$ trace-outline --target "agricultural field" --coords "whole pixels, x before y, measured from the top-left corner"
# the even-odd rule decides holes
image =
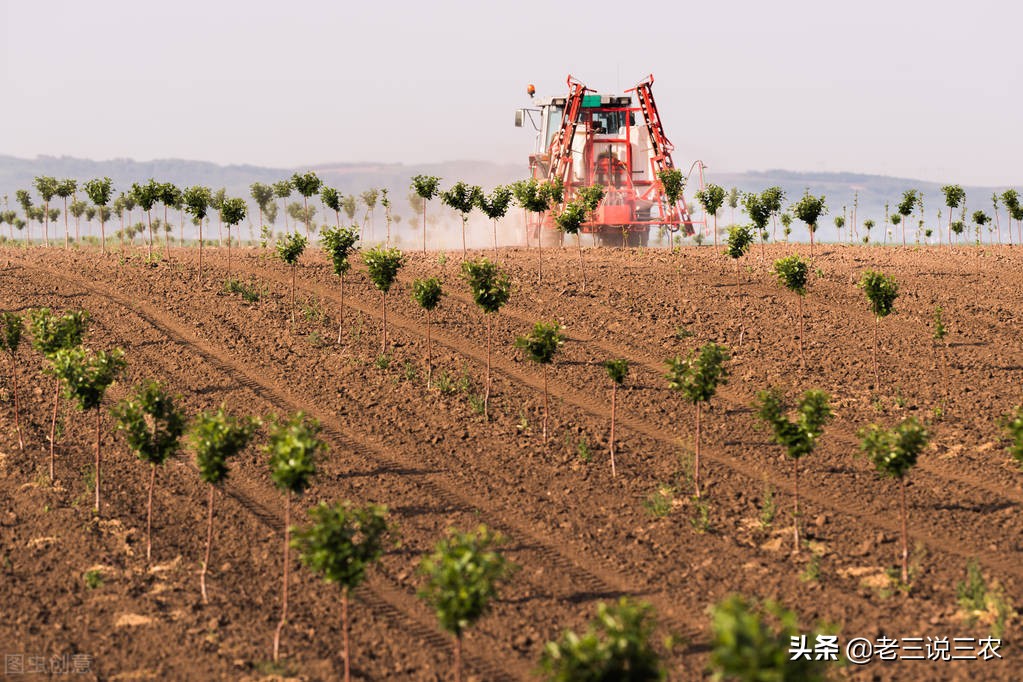
[[[136,248],[0,248],[0,311],[89,311],[86,347],[123,350],[126,367],[100,405],[103,501],[98,516],[93,510],[96,421],[65,399],[58,402],[53,482],[49,472],[53,381],[28,336],[0,374],[0,582],[4,605],[0,641],[17,643],[26,658],[56,656],[89,669],[81,679],[338,679],[342,674],[341,590],[291,555],[289,610],[276,663],[272,645],[280,617],[286,501],[267,465],[268,416],[301,413],[321,426],[315,473],[287,507],[291,525],[307,525],[307,510],[322,502],[387,505],[392,534],[348,604],[353,679],[451,680],[452,638],[419,594],[427,580],[419,566],[451,527],[467,532],[482,525],[504,537],[500,553],[514,565],[485,614],[463,633],[464,680],[534,680],[546,646],[568,629],[583,633],[601,603],[648,602],[656,627],[650,639],[673,681],[708,676],[717,643],[711,609],[736,593],[764,607],[773,600],[796,614],[795,632],[837,634],[838,641],[922,638],[997,638],[1002,646],[991,660],[901,660],[815,665],[834,679],[1019,679],[1016,604],[1020,597],[1023,473],[1009,451],[1005,419],[1022,400],[1023,351],[1018,342],[1022,251],[1008,247],[869,247],[822,244],[756,244],[733,262],[718,248],[574,248],[544,249],[540,282],[536,249],[469,252],[467,258],[490,257],[510,279],[510,296],[484,314],[462,276],[462,253],[408,251],[385,300],[359,256],[345,275],[343,320],[338,275],[316,243],[290,260],[261,248],[205,248],[200,279],[197,249],[170,247],[167,257]],[[138,460],[109,412],[146,380],[159,380],[189,416],[218,408],[265,420],[218,486],[206,604],[200,589],[210,491],[186,446],[159,468]],[[810,388],[826,392],[833,415],[799,463],[799,534],[793,526],[794,463],[760,415],[768,388],[794,404]],[[892,428],[910,417],[928,432],[916,465],[903,478],[882,476],[860,448],[870,425]],[[669,386],[667,358],[685,358],[712,342],[725,349],[727,378],[700,407],[700,440],[694,403]],[[893,277],[899,286],[892,313],[876,320],[860,284],[869,269]],[[548,364],[531,363],[523,338],[540,322],[559,322],[563,341]],[[774,262],[797,252],[808,266],[802,307],[774,273]],[[428,316],[412,282],[436,276],[444,293]],[[908,575],[901,576],[900,482],[905,484]],[[629,370],[617,387],[603,363],[625,359]],[[153,471],[151,558],[147,560],[147,496]],[[20,450],[11,376],[19,367]],[[609,445],[614,391],[614,475]],[[797,309],[805,319],[801,352]],[[877,386],[872,349],[877,330]]]

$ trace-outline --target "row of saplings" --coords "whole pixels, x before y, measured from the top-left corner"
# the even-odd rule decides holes
[[[285,418],[266,419],[266,450],[272,482],[286,495],[282,611],[273,639],[274,660],[278,661],[281,633],[287,621],[290,549],[297,549],[303,562],[340,588],[345,680],[350,679],[348,613],[350,596],[398,536],[385,506],[321,503],[308,511],[309,523],[303,527],[291,527],[291,503],[309,488],[326,444],[318,437],[319,425],[300,412]],[[203,603],[208,603],[206,579],[213,543],[214,499],[228,478],[229,462],[248,447],[264,425],[263,419],[230,415],[223,407],[195,415],[190,424],[177,396],[170,395],[158,382],[146,381],[110,409],[117,429],[130,449],[150,468],[147,508],[146,560],[151,562],[153,494],[158,469],[179,452],[186,438],[201,479],[209,486],[207,534],[199,581]],[[643,602],[624,598],[613,604],[598,604],[597,615],[583,634],[566,631],[560,639],[545,645],[539,667],[548,680],[659,680],[667,677],[660,648],[652,643],[656,624],[651,606]],[[501,586],[517,569],[500,551],[504,538],[482,526],[471,532],[451,531],[419,565],[424,581],[420,594],[435,612],[441,627],[454,635],[454,679],[461,677],[461,645],[464,632],[487,613]],[[100,482],[101,406],[107,391],[127,365],[122,350],[93,352],[82,345],[90,316],[83,310],[58,315],[43,307],[27,314],[32,346],[45,356],[47,373],[53,376],[64,397],[95,417],[94,513],[99,514],[102,500]],[[765,607],[782,625],[775,627],[762,617],[754,604],[733,595],[710,609],[716,637],[710,665],[722,673],[745,679],[749,671],[771,660],[810,681],[823,675],[807,661],[785,661],[789,638],[798,634],[793,615],[774,603]],[[1,341],[12,362],[16,429],[20,448],[24,449],[17,396],[18,354],[25,331],[25,318],[13,312],[0,313]],[[694,366],[705,372],[712,354],[704,351]],[[756,651],[741,642],[759,641]],[[49,472],[54,475],[52,447]]]

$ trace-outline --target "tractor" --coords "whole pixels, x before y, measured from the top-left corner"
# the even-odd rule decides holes
[[[540,181],[562,181],[566,203],[576,197],[577,188],[598,184],[605,188],[604,197],[596,210],[591,212],[580,230],[592,235],[595,243],[606,246],[648,246],[651,227],[666,230],[670,235],[680,231],[687,236],[694,233],[694,223],[683,197],[670,206],[658,175],[661,171],[674,168],[671,152],[675,149],[665,135],[652,91],[653,75],[621,95],[599,94],[569,75],[567,95],[536,100],[533,84],[526,88],[534,106],[516,111],[515,125],[520,128],[528,118],[536,132],[535,150],[529,157],[530,175]],[[541,215],[527,214],[526,243],[537,240],[541,246],[560,246],[564,236],[555,224],[552,210]],[[701,162],[700,186],[703,182]]]

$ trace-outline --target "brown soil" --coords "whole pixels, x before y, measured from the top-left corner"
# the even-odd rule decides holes
[[[143,378],[158,378],[180,394],[191,412],[226,403],[234,412],[264,415],[302,410],[322,421],[330,450],[300,507],[340,499],[388,504],[402,537],[351,606],[353,670],[356,679],[449,680],[450,640],[417,597],[419,559],[452,526],[465,529],[484,523],[507,535],[507,554],[521,569],[492,610],[466,637],[465,667],[480,680],[531,679],[543,644],[567,628],[583,629],[598,603],[631,594],[655,605],[663,634],[674,633],[684,642],[668,655],[672,680],[698,679],[706,670],[709,633],[707,607],[731,592],[779,601],[799,613],[801,624],[832,623],[847,637],[987,636],[988,626],[964,621],[955,596],[970,558],[1015,601],[1020,596],[1023,479],[1001,443],[999,418],[1020,401],[1023,352],[1016,340],[1022,254],[1009,248],[953,251],[818,247],[806,310],[806,369],[799,369],[794,298],[775,284],[766,263],[792,249],[769,245],[765,262],[757,251],[744,262],[744,314],[739,322],[734,266],[709,247],[682,251],[586,249],[587,291],[582,293],[575,250],[544,251],[544,282],[536,285],[536,251],[506,250],[499,255],[517,287],[510,303],[494,320],[494,382],[488,424],[474,410],[486,361],[485,325],[458,276],[459,258],[412,254],[387,300],[389,356],[380,357],[380,298],[358,265],[346,284],[343,344],[336,346],[338,283],[320,254],[307,253],[299,269],[296,323],[291,323],[289,268],[258,251],[234,251],[233,275],[261,292],[253,304],[225,291],[227,254],[207,250],[205,282],[196,283],[196,253],[173,250],[171,260],[147,267],[140,258],[40,249],[0,252],[0,310],[88,308],[93,317],[88,346],[125,348],[130,368],[107,400],[117,400]],[[0,413],[0,538],[1,639],[8,653],[42,656],[88,654],[97,679],[257,679],[275,673],[311,680],[339,678],[340,594],[303,567],[295,570],[280,671],[268,666],[280,595],[283,498],[270,484],[263,452],[254,447],[238,459],[217,503],[209,605],[200,600],[198,574],[204,544],[207,491],[186,454],[157,472],[152,566],[144,558],[147,468],[129,454],[104,413],[104,513],[94,520],[85,475],[92,461],[92,421],[62,402],[56,485],[47,476],[49,391],[38,354],[25,349],[20,382],[26,450],[18,452],[7,366]],[[771,385],[795,393],[815,386],[831,393],[837,416],[801,470],[801,521],[811,549],[792,556],[791,464],[757,424],[751,406],[755,393]],[[928,422],[934,442],[909,478],[910,536],[915,572],[910,593],[886,589],[885,571],[898,562],[898,488],[857,455],[857,429],[872,422],[888,425],[912,414]],[[663,360],[714,340],[732,348],[731,379],[703,414],[703,482],[709,516],[702,531],[685,482],[695,417],[693,409],[665,387]],[[875,663],[837,673],[855,679],[1017,679],[1016,648],[1010,627],[998,661]],[[541,444],[543,374],[512,350],[512,340],[540,319],[559,319],[569,336],[550,372],[552,440]],[[867,267],[879,267],[901,282],[897,313],[881,323],[881,388],[872,388],[871,318],[855,282]],[[451,384],[448,392],[425,386],[426,319],[409,297],[413,278],[441,274],[448,294],[433,316],[434,380]],[[617,479],[611,476],[607,448],[611,386],[600,363],[616,356],[631,360],[630,377],[618,396]],[[934,306],[942,305],[950,332],[947,371],[930,335]],[[671,512],[659,517],[647,509],[650,495],[672,486]],[[777,512],[770,526],[760,522],[766,490],[773,490]],[[100,569],[103,585],[87,588],[82,574]],[[819,579],[805,579],[811,554],[818,556]]]

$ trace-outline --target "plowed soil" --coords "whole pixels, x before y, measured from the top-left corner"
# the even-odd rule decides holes
[[[731,592],[779,601],[797,613],[804,628],[826,623],[848,637],[985,637],[990,625],[965,618],[955,596],[970,559],[1015,602],[1020,598],[1023,475],[1005,451],[999,419],[1021,401],[1023,354],[1019,339],[1023,254],[1017,250],[876,249],[818,245],[806,310],[806,368],[799,366],[795,297],[777,286],[767,264],[796,247],[755,248],[739,268],[710,246],[681,251],[586,249],[584,288],[575,249],[544,251],[543,280],[538,285],[536,251],[502,250],[497,258],[515,281],[511,302],[493,318],[493,387],[487,423],[477,410],[487,358],[486,326],[458,275],[460,254],[411,254],[387,300],[387,350],[381,350],[381,297],[358,264],[346,281],[344,320],[340,320],[338,281],[319,252],[308,252],[297,269],[294,320],[288,267],[256,249],[227,253],[208,248],[203,280],[197,281],[197,252],[172,249],[171,258],[147,265],[141,256],[37,248],[0,250],[0,310],[87,308],[93,318],[87,346],[125,349],[129,369],[108,395],[107,406],[144,379],[156,377],[180,395],[191,413],[224,403],[234,412],[268,416],[302,410],[321,421],[330,451],[297,512],[326,499],[387,504],[402,538],[352,603],[353,671],[357,679],[450,680],[450,640],[415,594],[422,581],[416,565],[448,528],[486,524],[507,536],[506,554],[521,567],[492,610],[465,638],[465,667],[476,680],[530,680],[544,643],[568,628],[583,630],[598,604],[627,594],[654,604],[662,633],[680,641],[666,656],[673,681],[705,676],[711,635],[707,607]],[[62,401],[55,484],[47,477],[51,384],[39,355],[26,348],[20,354],[24,452],[14,434],[9,363],[4,363],[0,425],[1,640],[6,654],[91,656],[89,679],[259,679],[275,674],[307,680],[338,679],[340,671],[340,594],[296,562],[281,666],[268,664],[280,600],[284,498],[273,487],[259,446],[241,455],[217,500],[209,605],[200,600],[198,574],[204,544],[207,492],[186,453],[157,472],[151,563],[145,561],[147,468],[127,451],[104,407],[102,515],[94,519],[88,486],[93,422]],[[801,521],[808,546],[792,555],[792,464],[758,424],[751,405],[757,392],[771,385],[795,394],[814,387],[830,392],[837,416],[801,470]],[[909,529],[914,576],[908,593],[889,585],[899,550],[898,488],[858,455],[857,430],[871,423],[890,425],[911,415],[927,422],[933,441],[908,480]],[[731,347],[730,378],[703,415],[704,518],[689,494],[695,413],[663,380],[664,360],[712,340]],[[851,679],[1020,679],[1012,618],[998,661],[877,661],[834,671]],[[568,337],[550,371],[550,441],[541,442],[544,374],[511,347],[536,321],[557,319]],[[880,324],[881,386],[873,387],[870,314],[856,282],[869,266],[894,275],[902,287],[895,313]],[[448,295],[433,316],[433,388],[425,379],[426,319],[409,297],[412,280],[441,275]],[[611,388],[601,362],[629,358],[632,370],[618,401],[618,476],[612,478],[607,448]],[[947,349],[932,341],[931,319],[940,304],[949,330]],[[224,290],[230,275],[259,293],[252,303]],[[88,588],[82,575],[98,569],[103,584]]]

